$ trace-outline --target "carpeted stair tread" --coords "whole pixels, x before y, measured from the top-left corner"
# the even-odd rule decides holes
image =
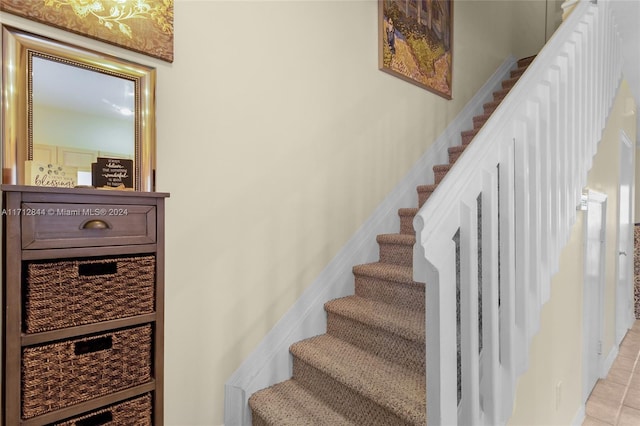
[[[520,68],[524,67],[525,68],[529,66],[533,61],[536,57],[536,55],[532,55],[534,56],[531,56],[519,59],[517,62],[518,67]]]
[[[493,94],[493,99],[483,104],[483,113],[472,118],[474,128],[461,132],[461,145],[448,148],[449,164],[433,165],[434,184],[417,185],[418,207],[398,208],[400,223],[399,233],[379,234],[376,239],[380,252],[380,261],[353,266],[355,294],[326,302],[327,330],[325,334],[294,343],[289,349],[293,358],[293,378],[255,393],[248,402],[253,412],[254,426],[341,425],[393,426],[426,424],[425,329],[425,284],[413,280],[413,249],[416,239],[413,224],[415,216],[466,148],[536,57],[521,58]]]
[[[417,190],[418,192],[423,191],[433,191],[439,186],[436,184],[426,184],[424,185],[419,185],[417,186]]]
[[[411,267],[379,262],[378,263],[361,265],[354,267],[355,293],[357,296],[385,302],[385,303],[415,310],[424,310],[425,306],[425,287],[423,283],[416,282],[412,280],[412,269]]]
[[[449,171],[451,167],[451,164],[447,164],[449,163],[445,164],[441,164],[435,165],[433,166],[433,170],[436,172],[445,171]]]
[[[424,344],[425,338],[425,316],[424,311],[417,311],[403,307],[387,304],[383,302],[357,296],[348,296],[327,302],[325,306],[326,311],[336,314],[341,315],[397,335],[409,340],[420,342]]]
[[[370,263],[357,265],[353,267],[353,271],[354,275],[358,275],[382,279],[394,282],[421,285],[421,283],[413,282],[413,271],[411,267],[380,262]]]
[[[334,425],[357,426],[357,423],[351,421],[318,398],[294,379],[290,379],[254,393],[248,401],[253,413],[253,424],[285,426],[318,425]]]
[[[399,234],[380,234],[375,238],[379,244],[387,244],[408,245],[413,246],[415,243],[415,235]]]
[[[466,146],[462,145],[455,145],[457,146],[450,147],[448,148],[448,152],[449,154],[454,153],[456,153],[464,151],[466,148]]]
[[[389,361],[383,359],[333,336],[324,334],[293,344],[290,349],[294,359],[294,378],[296,378],[296,362],[300,361],[319,371],[325,376],[391,412],[408,423],[417,425],[426,423],[426,399],[425,376]]]
[[[414,216],[416,215],[419,209],[417,208],[402,208],[398,209],[398,214],[401,216]]]

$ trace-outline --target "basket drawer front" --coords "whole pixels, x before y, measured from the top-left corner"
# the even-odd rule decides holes
[[[109,333],[37,346],[22,348],[22,418],[30,418],[76,404],[88,400],[145,383],[151,380],[151,371],[152,341],[150,325],[120,330]]]
[[[151,395],[147,394],[131,400],[88,413],[79,417],[66,420],[60,423],[55,423],[55,426],[88,426],[101,425],[134,426],[152,426],[152,410]]]
[[[26,265],[26,277],[23,331],[28,334],[145,314],[154,312],[155,282],[155,256],[131,256],[131,257],[57,261],[51,263],[31,262]]]
[[[126,245],[147,244],[156,243],[156,206],[122,205],[34,203],[22,203],[22,249],[42,249]]]

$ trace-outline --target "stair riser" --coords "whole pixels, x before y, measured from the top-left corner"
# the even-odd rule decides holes
[[[424,190],[426,191],[419,191],[418,194],[418,203],[419,207],[422,207],[424,204],[426,202],[433,192],[434,191],[428,190]]]
[[[434,171],[434,180],[436,184],[439,184],[444,178],[448,172],[448,170],[441,170],[437,171]]]
[[[523,68],[519,68],[510,72],[510,77],[512,78],[519,77],[523,74],[526,69],[526,67],[521,67]]]
[[[415,215],[400,215],[400,233],[404,234],[408,234],[415,235],[415,230],[413,226],[413,221],[415,217]]]
[[[483,106],[484,114],[486,114],[488,115],[493,113],[497,108],[499,104],[500,103],[495,103],[491,102],[493,103],[488,103]]]
[[[457,152],[449,153],[449,162],[452,164],[454,164],[459,158],[463,151],[455,151]]]
[[[535,56],[529,56],[531,57],[523,58],[517,61],[517,66],[520,68],[525,68],[529,66],[533,61],[535,58]]]
[[[477,133],[463,133],[462,136],[462,144],[464,145],[468,145],[472,141],[476,134]]]
[[[368,298],[401,307],[405,306],[409,309],[421,310],[425,310],[425,298],[424,285],[415,283],[398,283],[382,279],[365,276],[355,276],[355,294],[362,297]]]
[[[270,426],[268,422],[267,422],[254,411],[252,409],[252,426]]]
[[[516,78],[510,78],[512,79],[504,80],[501,84],[502,88],[505,89],[510,89],[514,86],[518,79]]]
[[[306,387],[312,390],[323,401],[352,421],[358,424],[375,426],[402,425],[410,425],[406,421],[357,392],[325,374],[321,371],[294,356],[293,365],[293,377]]]
[[[379,258],[381,262],[413,267],[413,245],[405,245],[385,243],[379,243]]]
[[[499,90],[501,91],[494,92],[493,97],[496,101],[500,100],[500,101],[504,99],[508,93],[508,90]]]
[[[474,129],[478,129],[482,127],[486,122],[488,118],[488,116],[486,116],[482,115],[484,116],[479,116],[473,117],[473,123]]]
[[[412,341],[392,333],[332,312],[328,312],[327,321],[327,333],[332,335],[387,360],[400,364],[419,373],[425,372],[425,341]]]

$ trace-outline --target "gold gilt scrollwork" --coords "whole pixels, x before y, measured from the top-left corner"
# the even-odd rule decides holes
[[[119,32],[133,40],[134,32],[128,23],[132,20],[150,20],[165,34],[173,35],[173,0],[44,0],[44,6],[58,9],[70,7],[77,16],[82,19],[94,19],[101,25],[113,32]]]

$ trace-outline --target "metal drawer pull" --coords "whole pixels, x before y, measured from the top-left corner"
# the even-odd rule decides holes
[[[106,222],[102,220],[96,219],[92,220],[90,220],[84,223],[81,227],[81,229],[110,229],[110,225]]]

